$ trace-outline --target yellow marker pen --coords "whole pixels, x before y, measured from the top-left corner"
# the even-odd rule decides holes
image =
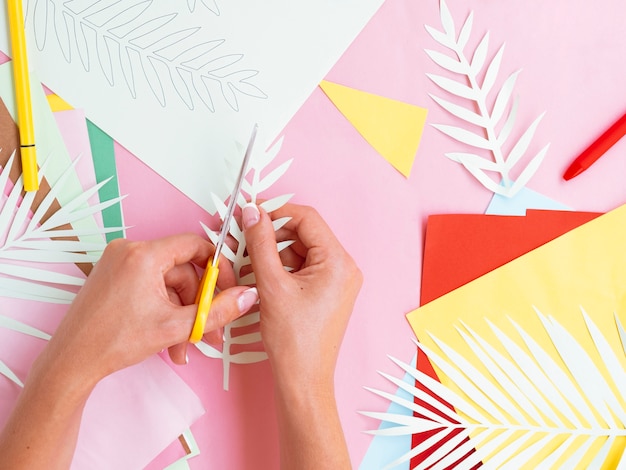
[[[26,191],[36,191],[39,187],[38,170],[36,158],[35,137],[33,122],[26,41],[24,31],[24,17],[22,7],[22,0],[8,0],[8,16],[12,49],[12,61],[19,133],[22,168],[24,187]]]

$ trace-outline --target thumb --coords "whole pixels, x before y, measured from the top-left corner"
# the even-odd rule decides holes
[[[243,207],[242,214],[242,220],[247,250],[251,260],[253,270],[256,277],[257,285],[263,290],[265,286],[270,287],[280,282],[284,273],[284,269],[277,250],[275,232],[270,218],[264,210],[260,210],[254,203],[250,203]]]

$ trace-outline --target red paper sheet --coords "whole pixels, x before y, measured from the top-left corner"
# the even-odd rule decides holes
[[[428,218],[427,224],[423,262],[421,293],[421,306],[493,270],[583,224],[600,215],[599,213],[537,210],[528,210],[526,216],[509,216],[474,214],[452,215],[433,215]],[[418,351],[417,365],[419,370],[437,379],[437,377],[427,357]],[[412,449],[436,432],[412,435]],[[425,452],[414,457],[411,462],[412,469],[430,453]],[[455,432],[447,437],[452,438]],[[420,385],[415,386],[424,390]]]

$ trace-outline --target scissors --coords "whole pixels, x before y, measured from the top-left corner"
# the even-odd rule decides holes
[[[230,198],[228,208],[223,220],[223,225],[216,245],[214,254],[209,260],[198,290],[195,301],[198,305],[195,321],[189,339],[190,343],[196,343],[200,341],[204,333],[204,330],[212,302],[219,272],[218,266],[220,254],[229,230],[238,197],[252,152],[253,145],[256,137],[258,127],[255,123],[251,136],[240,170],[238,178]]]

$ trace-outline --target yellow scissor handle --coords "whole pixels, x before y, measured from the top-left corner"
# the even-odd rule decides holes
[[[204,330],[209,313],[213,298],[219,271],[218,267],[213,265],[212,260],[209,260],[208,266],[204,273],[196,298],[196,302],[198,305],[195,321],[189,339],[190,343],[196,343],[200,341],[204,333]]]

